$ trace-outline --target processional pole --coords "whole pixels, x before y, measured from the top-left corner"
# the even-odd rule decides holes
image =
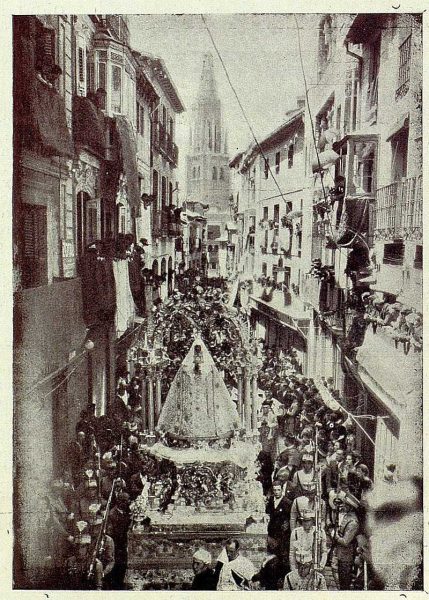
[[[314,465],[316,489],[315,500],[315,528],[314,551],[314,559],[313,563],[315,582],[316,583],[316,579],[320,564],[321,536],[322,519],[321,510],[321,496],[320,498],[321,491],[320,472],[318,462],[318,429],[316,425],[315,432],[315,446]]]

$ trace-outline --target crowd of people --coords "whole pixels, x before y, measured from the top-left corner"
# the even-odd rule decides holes
[[[368,542],[365,533],[365,496],[372,486],[368,468],[363,462],[358,450],[353,422],[341,410],[333,411],[325,406],[315,382],[301,375],[298,359],[293,351],[279,352],[264,346],[262,351],[263,365],[259,375],[259,387],[264,393],[264,400],[258,414],[261,449],[258,458],[258,476],[266,502],[267,524],[267,555],[259,570],[241,553],[240,540],[228,540],[213,569],[211,554],[202,547],[193,556],[194,578],[191,589],[233,590],[238,589],[327,589],[323,569],[332,564],[339,589],[361,589],[371,583],[372,572],[365,559]],[[168,472],[172,465],[156,461],[141,448],[145,433],[142,428],[139,372],[132,377],[122,372],[118,378],[116,397],[105,416],[96,417],[91,407],[83,411],[76,427],[76,436],[68,450],[68,464],[61,479],[55,480],[47,496],[49,530],[51,535],[51,556],[63,573],[65,589],[123,589],[128,561],[128,533],[132,519],[130,504],[138,498],[155,470],[158,480],[167,482],[159,504],[160,511],[167,507],[175,491],[169,483],[176,479]],[[176,291],[166,303],[157,307],[154,319],[171,319],[172,311],[187,312],[189,324],[198,323],[215,360],[231,389],[236,382],[237,362],[236,342],[240,327],[233,330],[225,308],[226,294],[220,289],[200,286],[198,280],[194,286],[183,292]],[[169,385],[192,341],[178,322],[165,330],[163,338],[169,358],[165,379]],[[330,380],[323,383],[336,396]],[[150,519],[146,518],[142,525],[150,528]]]
[[[223,551],[211,569],[212,559],[202,547],[194,556],[194,569],[197,574],[192,589],[236,590],[240,589],[287,590],[322,590],[328,588],[324,573],[326,567],[334,567],[331,571],[335,587],[344,590],[370,588],[377,588],[377,580],[368,561],[368,541],[365,529],[365,497],[372,487],[368,466],[364,464],[356,446],[356,432],[352,421],[341,411],[332,411],[326,407],[313,381],[299,374],[299,364],[295,351],[279,352],[265,347],[265,360],[258,382],[265,395],[258,418],[262,449],[259,455],[259,478],[265,498],[268,518],[266,556],[260,568],[256,569],[240,552],[239,540],[228,540]],[[322,383],[337,397],[331,379]],[[395,472],[392,464],[391,475]]]

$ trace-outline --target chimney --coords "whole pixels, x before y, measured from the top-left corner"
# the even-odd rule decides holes
[[[305,97],[303,96],[298,96],[297,99],[297,108],[300,109],[305,107]]]

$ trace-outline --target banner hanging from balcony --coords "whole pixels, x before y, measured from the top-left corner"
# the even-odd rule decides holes
[[[121,337],[134,322],[135,318],[135,307],[130,285],[128,264],[128,260],[119,260],[117,261],[113,261],[113,272],[115,281],[116,297],[116,302],[115,325],[117,337]]]
[[[355,243],[362,245],[362,238],[367,234],[368,228],[368,198],[345,198],[338,227],[335,231],[333,238],[337,246],[349,247],[353,247]]]
[[[117,128],[119,136],[122,161],[127,184],[128,200],[130,207],[134,209],[135,216],[139,216],[141,203],[139,185],[137,162],[136,156],[137,154],[137,149],[133,131],[129,122],[124,116],[117,116],[116,119]]]
[[[116,310],[116,301],[115,284],[112,261],[111,259],[103,256],[100,249],[94,244],[91,248],[87,249],[84,254],[81,261],[82,283],[82,295],[84,320],[87,325],[93,325],[97,323],[104,323],[112,321]]]
[[[73,101],[73,133],[75,143],[89,148],[104,157],[106,144],[105,131],[104,116],[102,112],[98,110],[94,103],[88,97],[74,96]]]

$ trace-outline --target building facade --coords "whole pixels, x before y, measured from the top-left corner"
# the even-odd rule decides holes
[[[15,554],[14,577],[16,587],[46,587],[63,557],[53,552],[49,524],[45,523],[46,499],[52,479],[62,477],[68,463],[68,452],[81,411],[88,410],[98,416],[106,414],[114,397],[118,369],[126,367],[126,352],[134,333],[148,314],[146,296],[165,296],[174,283],[175,238],[180,238],[179,211],[170,217],[177,187],[174,171],[179,156],[174,141],[174,114],[184,109],[160,59],[153,59],[150,65],[131,49],[127,18],[119,15],[41,15],[14,17],[14,170],[13,203],[14,343],[14,497]],[[161,131],[157,117],[151,120],[156,109],[168,112],[169,131],[161,141],[153,131]],[[168,237],[165,242],[156,226],[156,216],[165,204],[169,209],[167,224]],[[156,200],[153,196],[153,171],[158,171],[160,185]],[[144,267],[151,274],[157,261],[156,277],[146,277]]]
[[[256,336],[263,339],[269,346],[284,350],[295,349],[302,370],[306,371],[306,333],[310,314],[301,297],[300,283],[303,273],[309,269],[309,258],[303,251],[303,235],[308,235],[306,222],[309,211],[308,188],[305,175],[304,144],[304,117],[303,104],[300,98],[297,109],[290,111],[285,122],[257,144],[252,145],[243,153],[232,159],[229,166],[233,169],[234,195],[238,235],[237,246],[237,269],[243,286],[249,286],[251,317]]]
[[[204,57],[199,89],[195,103],[192,108],[189,144],[190,149],[187,158],[187,200],[191,202],[201,202],[209,207],[206,212],[207,222],[207,236],[206,247],[202,249],[208,253],[208,275],[216,276],[225,274],[219,272],[219,251],[220,243],[215,241],[224,235],[226,222],[231,221],[230,194],[230,180],[227,133],[223,123],[221,102],[219,97],[215,78],[213,56],[208,52]]]
[[[315,66],[319,85],[310,90],[309,97],[317,138],[316,148],[311,137],[307,138],[308,167],[313,173],[312,267],[303,284],[306,299],[315,310],[309,333],[309,375],[330,378],[334,388],[342,392],[349,410],[357,415],[363,430],[359,435],[362,453],[376,480],[380,480],[387,464],[396,464],[400,474],[421,473],[421,439],[422,375],[421,352],[422,251],[421,66],[421,19],[412,15],[333,15],[317,15],[319,35]],[[405,450],[412,438],[413,451]]]

